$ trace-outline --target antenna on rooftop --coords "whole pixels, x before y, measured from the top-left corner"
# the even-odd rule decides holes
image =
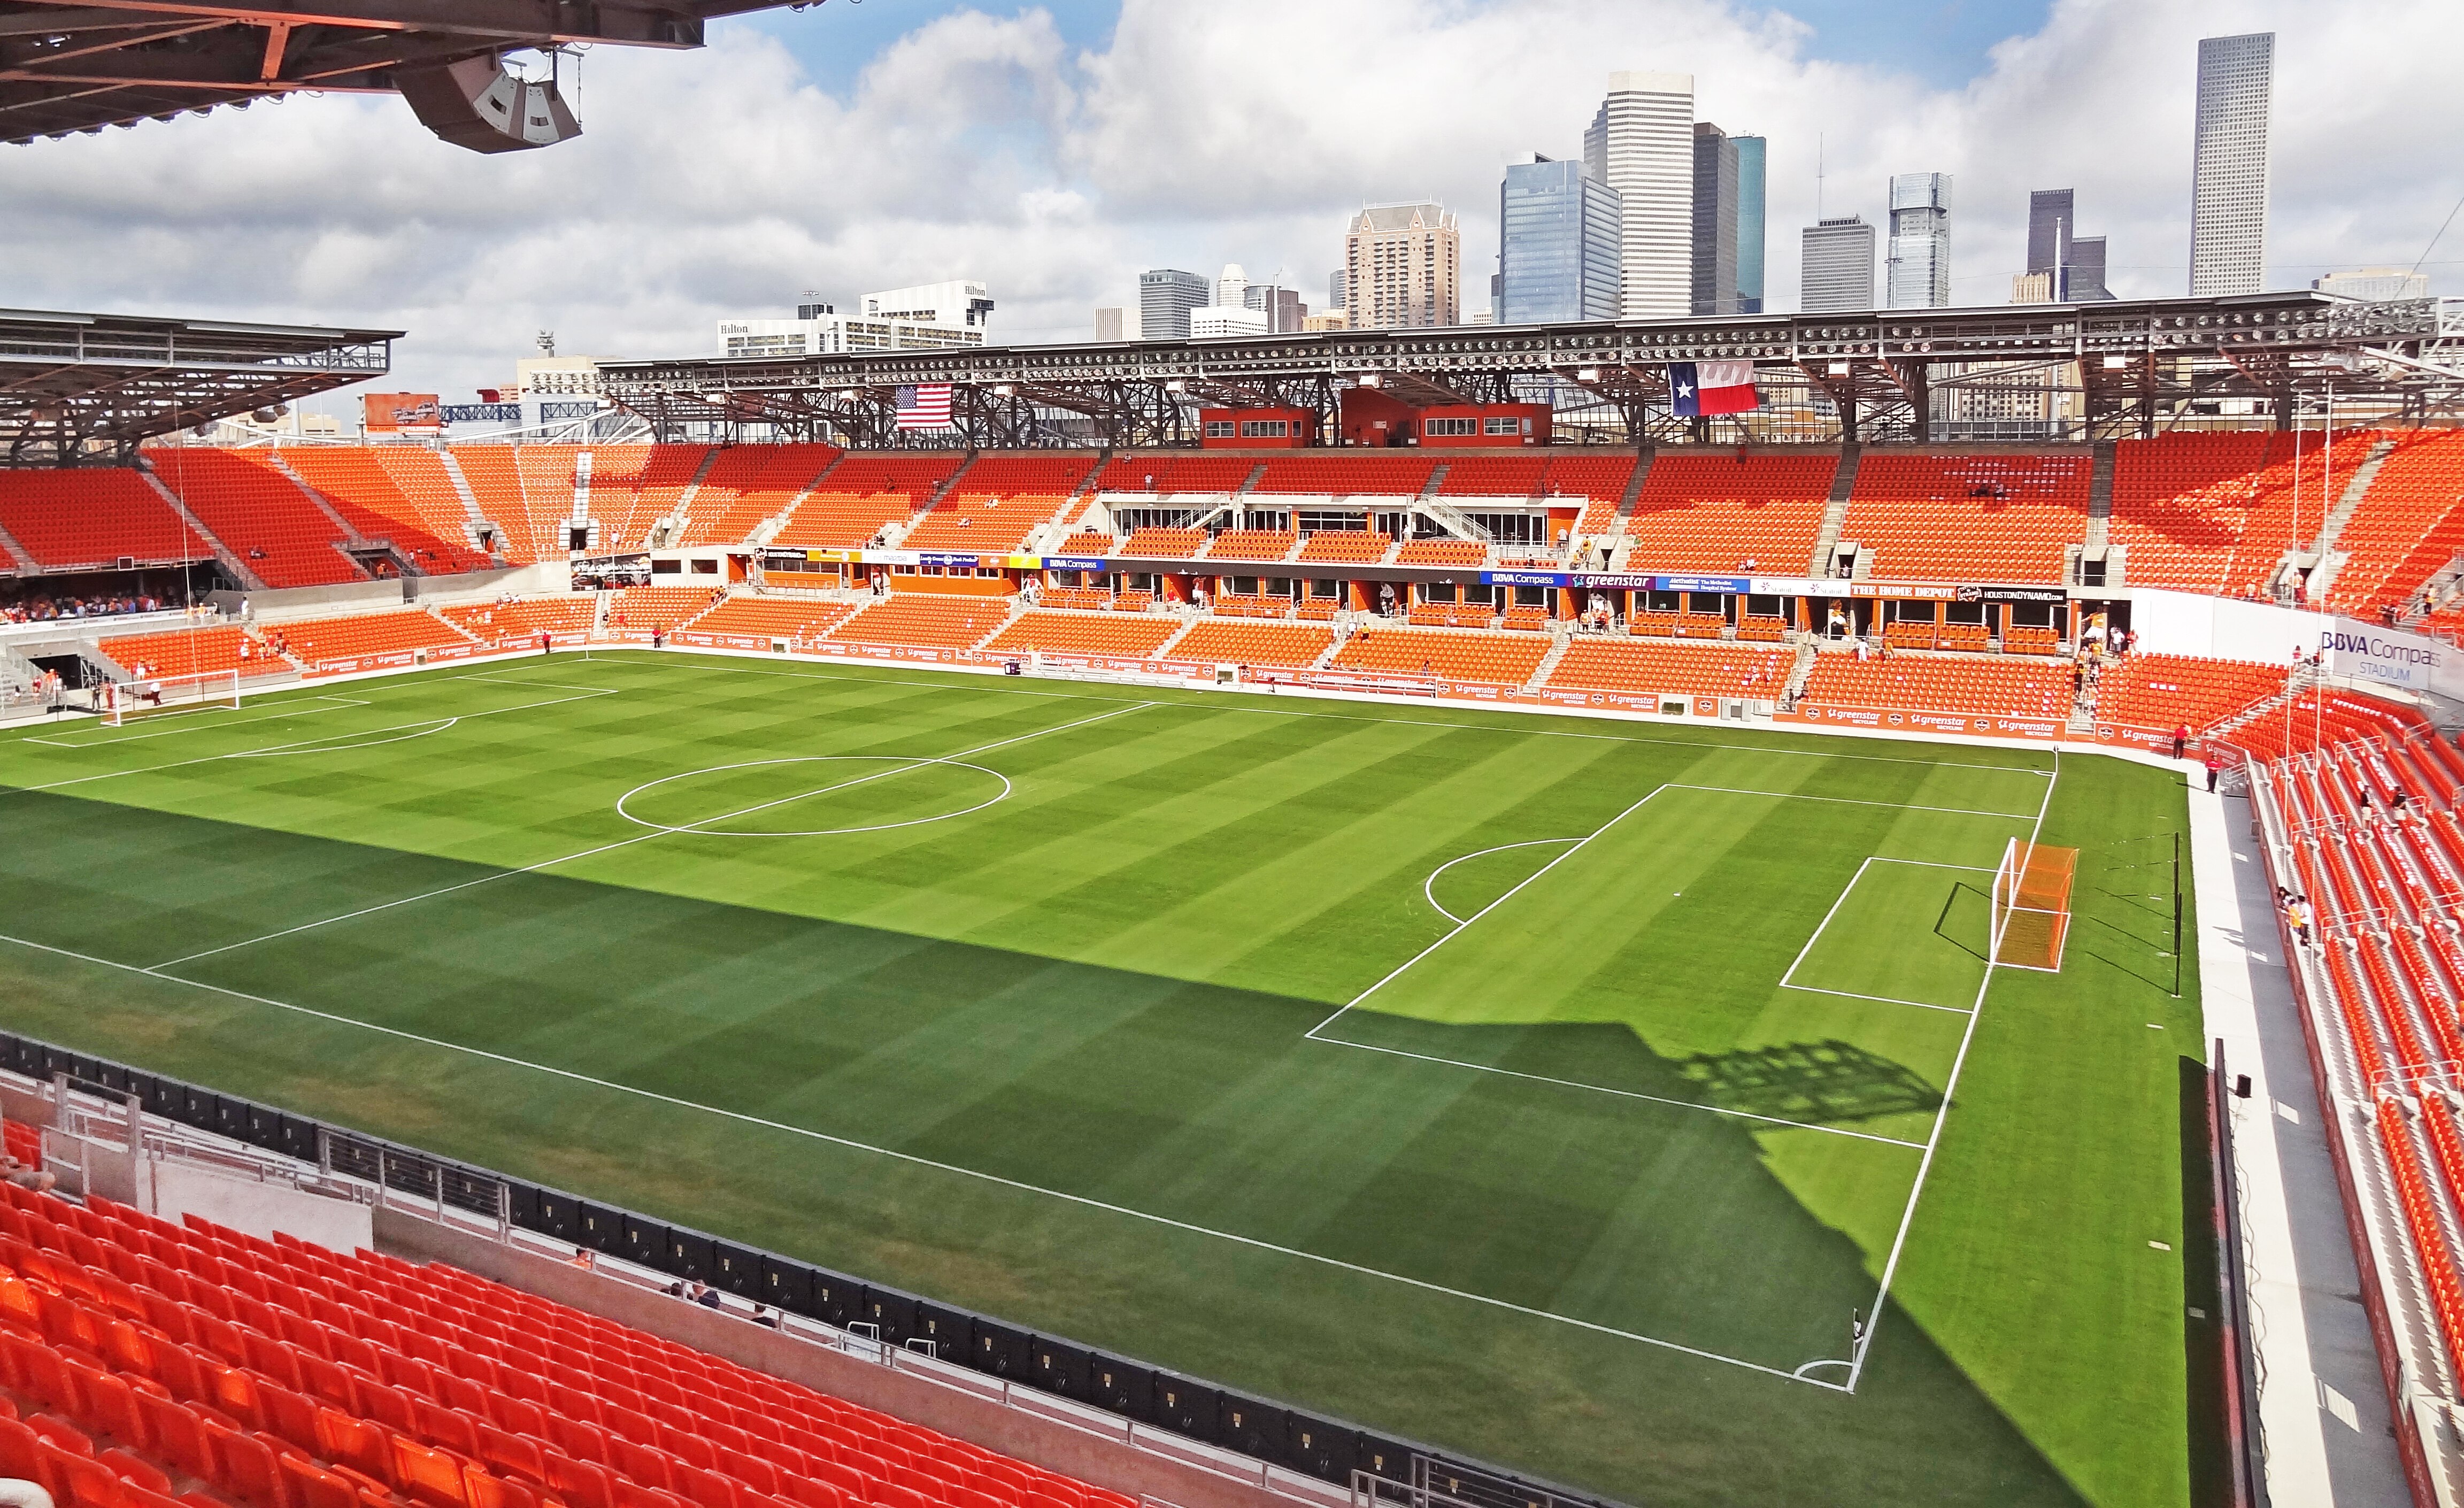
[[[1825,134],[1817,133],[1817,223],[1823,218],[1824,181],[1825,171]]]

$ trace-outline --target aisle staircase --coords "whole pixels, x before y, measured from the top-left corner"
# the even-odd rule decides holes
[[[1808,574],[1818,579],[1832,575],[1833,561],[1844,524],[1845,516],[1859,468],[1860,447],[1856,441],[1842,443],[1837,469]]]
[[[265,581],[250,568],[242,558],[210,531],[178,496],[148,467],[138,471],[145,482],[182,521],[185,528],[208,545],[217,563],[244,593],[267,590]]]
[[[2384,461],[2395,447],[2394,437],[2383,435],[2374,440],[2365,459],[2353,474],[2321,528],[2316,541],[2315,566],[2306,594],[2312,602],[2322,602],[2349,556],[2335,550],[2342,532],[2364,500]]]
[[[1553,635],[1551,647],[1524,684],[1523,690],[1533,691],[1543,686],[1564,657],[1573,641],[1572,633]]]
[[[439,447],[435,453],[449,480],[464,509],[466,518],[465,532],[473,547],[479,547],[483,538],[495,541],[490,553],[500,560],[510,560],[505,546],[508,536],[497,521],[485,517],[475,496],[450,447]]]

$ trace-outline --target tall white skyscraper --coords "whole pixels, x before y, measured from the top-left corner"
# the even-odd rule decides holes
[[[1861,312],[1874,308],[1875,228],[1854,214],[1825,219],[1802,231],[1800,307],[1804,313]]]
[[[2261,292],[2263,277],[2274,33],[2269,33],[2203,39],[2199,42],[2194,148],[2190,292],[2193,297]]]
[[[1694,95],[1692,75],[1623,72],[1611,74],[1608,93],[1584,139],[1585,163],[1589,176],[1617,192],[1622,205],[1620,309],[1624,318],[1685,317],[1691,310],[1694,173]]]
[[[1885,307],[1893,308],[1938,307],[1949,304],[1949,216],[1952,175],[1938,173],[1895,174],[1890,183],[1890,233],[1887,258]]]

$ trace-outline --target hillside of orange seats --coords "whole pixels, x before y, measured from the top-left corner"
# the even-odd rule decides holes
[[[712,446],[658,444],[646,446],[591,446],[593,463],[589,485],[590,515],[600,521],[599,547],[604,551],[644,548],[655,522],[675,513],[684,492],[713,454]]]
[[[450,455],[471,490],[483,517],[496,524],[500,532],[499,547],[508,559],[520,566],[567,557],[565,528],[572,505],[570,448],[481,445],[451,448]],[[549,484],[558,451],[562,451],[564,474],[561,486]]]
[[[1692,647],[1605,638],[1579,637],[1573,640],[1545,683],[1550,686],[1633,692],[1776,698],[1786,685],[1795,656],[1793,652],[1759,651],[1733,646]]]
[[[990,635],[1008,619],[1007,599],[901,593],[865,608],[825,635],[831,639],[848,642],[948,648],[971,647]]]
[[[1478,566],[1486,563],[1488,546],[1476,541],[1448,539],[1410,540],[1402,544],[1397,554],[1396,564],[1408,566]]]
[[[1600,533],[1606,524],[1595,525],[1594,519],[1609,519],[1628,489],[1639,456],[1631,452],[1594,455],[1557,455],[1551,459],[1543,485],[1543,497],[1561,499],[1591,499],[1595,506],[1587,509],[1581,526],[1584,533]]]
[[[2117,444],[2110,542],[2125,547],[2125,583],[2222,595],[2247,595],[2263,585],[2296,539],[2315,539],[2326,511],[2367,453],[2369,435],[2359,432],[2337,436],[2332,460],[2321,433],[2182,432]]]
[[[1102,469],[1095,483],[1098,491],[1152,493],[1230,493],[1240,488],[1259,464],[1254,458],[1178,455],[1133,455],[1117,456]]]
[[[1292,622],[1232,622],[1201,620],[1172,647],[1172,659],[1208,663],[1227,663],[1281,669],[1300,669],[1314,664],[1333,642],[1332,630],[1318,624]]]
[[[1291,530],[1232,529],[1217,534],[1204,556],[1210,561],[1279,562],[1288,557],[1299,537]]]
[[[607,600],[604,622],[607,628],[639,631],[680,628],[715,606],[719,599],[719,590],[712,587],[632,587],[620,589]]]
[[[467,515],[434,454],[415,447],[296,447],[281,453],[285,463],[320,495],[366,540],[388,542],[410,558],[418,570],[428,574],[450,574],[494,566],[496,562],[470,545],[463,524]]]
[[[857,610],[857,604],[802,599],[737,596],[693,621],[693,631],[717,634],[788,638],[818,637],[846,620]]]
[[[313,665],[471,642],[471,637],[426,610],[408,610],[272,625],[264,631],[268,640],[295,657]]]
[[[1653,463],[1624,531],[1635,543],[1626,558],[1634,568],[1730,572],[1745,568],[1792,576],[1805,570],[1815,549],[1837,466],[1837,456],[1751,455],[1743,459],[1730,454],[1712,455],[1661,455]]]
[[[986,453],[980,454],[952,490],[954,494],[980,497],[1006,497],[1023,494],[1065,498],[1077,492],[1095,466],[1096,456],[1090,453]]]
[[[1999,659],[1934,659],[1906,654],[1863,663],[1844,654],[1823,654],[1817,660],[1800,700],[1814,704],[2060,720],[2068,718],[2072,705],[2073,678],[2069,669]]]
[[[1113,614],[1091,616],[1061,611],[1030,611],[1023,613],[983,647],[987,653],[1042,653],[1134,658],[1149,657],[1182,626],[1177,619]]]
[[[157,477],[269,587],[283,588],[335,584],[368,579],[342,548],[347,537],[290,477],[272,467],[270,453],[240,453],[206,447],[159,447],[148,454]]]
[[[184,1486],[200,1508],[226,1500],[268,1508],[1135,1508],[1133,1500],[439,1263],[419,1265],[363,1250],[344,1255],[279,1234],[269,1242],[189,1215],[181,1226],[96,1196],[83,1208],[10,1186],[0,1205],[0,1378],[12,1399],[0,1415],[0,1472],[47,1485],[62,1508],[165,1508]]]
[[[911,511],[932,498],[967,460],[961,452],[902,452],[894,453],[848,453],[824,477],[830,492],[859,496],[894,492],[908,497]]]
[[[1439,487],[1439,495],[1526,499],[1540,496],[1551,461],[1544,453],[1505,456],[1468,456],[1449,460]]]
[[[1840,539],[1858,543],[1872,560],[1871,574],[1887,579],[2057,583],[2063,577],[2065,546],[2084,542],[2094,460],[2087,454],[2040,455],[1997,454],[1932,455],[1867,453],[1859,467]],[[1814,539],[1808,536],[1800,560],[1810,556]]]
[[[2360,505],[2337,538],[2336,546],[2349,557],[2337,572],[2327,598],[2328,607],[2358,615],[2369,615],[2384,606],[2401,606],[2464,549],[2464,431],[2443,430],[2402,434],[2379,469]]]
[[[781,513],[823,477],[842,453],[832,446],[817,444],[739,445],[721,450],[691,500],[689,525],[677,543],[684,547],[747,542],[760,524]]]
[[[1377,628],[1359,632],[1344,643],[1329,666],[1329,670],[1412,676],[1431,676],[1449,680],[1514,686],[1525,684],[1550,651],[1551,641],[1537,635]]]
[[[1303,544],[1298,559],[1302,561],[1370,565],[1382,561],[1392,544],[1391,536],[1381,531],[1320,530],[1312,533]]]
[[[79,567],[112,568],[121,555],[148,563],[187,562],[210,557],[211,545],[196,535],[137,471],[121,468],[82,468],[63,470],[0,469],[0,526],[34,558],[28,564],[57,569]]]
[[[1441,458],[1433,455],[1351,453],[1326,457],[1301,451],[1288,458],[1270,458],[1253,493],[1279,494],[1357,494],[1408,497],[1419,495]]]
[[[1055,517],[1067,498],[1045,493],[993,496],[955,493],[924,512],[901,542],[902,548],[935,551],[962,551],[982,554],[1005,554],[1018,550],[1031,531]]]
[[[475,638],[491,644],[533,640],[543,631],[563,639],[586,635],[595,625],[598,604],[595,593],[440,609],[439,614]]]
[[[1153,527],[1136,528],[1117,552],[1126,557],[1156,559],[1187,559],[1195,556],[1208,540],[1203,529]]]
[[[771,544],[784,548],[855,549],[868,546],[891,524],[903,524],[912,515],[912,499],[905,492],[883,492],[866,496],[828,490],[816,490],[800,504]]]
[[[1098,530],[1083,530],[1071,534],[1065,539],[1054,553],[1068,556],[1101,556],[1109,553],[1116,542],[1111,534]]]
[[[173,677],[241,670],[272,673],[287,668],[279,657],[251,641],[247,632],[239,627],[215,625],[193,629],[107,637],[99,641],[100,652],[132,674],[142,662],[151,676]],[[248,647],[248,657],[241,657],[242,645]]]
[[[2167,730],[2183,723],[2199,733],[2285,691],[2287,673],[2283,667],[2160,654],[2133,654],[2101,668],[2096,697],[2098,721]]]

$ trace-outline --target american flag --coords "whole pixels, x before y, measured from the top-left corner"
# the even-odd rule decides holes
[[[952,427],[953,384],[941,383],[902,386],[895,389],[896,428],[901,431],[948,429]]]

